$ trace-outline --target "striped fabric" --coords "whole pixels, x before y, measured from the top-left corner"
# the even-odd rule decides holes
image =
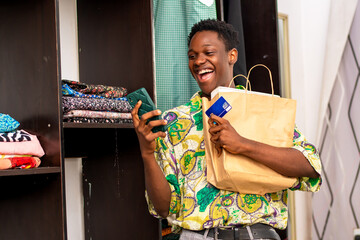
[[[179,0],[153,0],[154,5],[155,51],[156,81],[156,93],[157,107],[163,111],[183,104],[187,102],[195,92],[199,90],[197,83],[193,78],[188,68],[187,45],[187,37],[190,32],[192,26],[201,19],[216,18],[216,5],[214,0],[211,5],[211,1],[187,0],[177,1]],[[205,5],[205,2],[210,2],[210,6]]]
[[[17,130],[13,132],[1,133],[0,134],[0,142],[18,142],[27,141],[31,141],[31,135],[25,131],[23,130]]]

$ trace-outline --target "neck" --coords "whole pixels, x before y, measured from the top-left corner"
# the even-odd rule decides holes
[[[205,97],[210,101],[211,100],[210,95],[208,95],[203,92],[201,92],[200,97]]]

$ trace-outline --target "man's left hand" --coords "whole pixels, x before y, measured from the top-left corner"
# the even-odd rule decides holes
[[[241,141],[242,143],[245,139],[237,133],[228,120],[219,117],[213,114],[212,113],[208,121],[209,125],[210,125],[209,132],[211,136],[210,140],[214,143],[219,155],[220,156],[222,152],[222,148],[223,148],[229,152],[235,154],[240,154],[242,150],[240,146],[241,146]]]

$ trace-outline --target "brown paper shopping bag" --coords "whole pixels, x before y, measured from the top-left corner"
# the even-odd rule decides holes
[[[228,120],[237,132],[244,137],[250,139],[277,147],[291,147],[295,123],[296,101],[268,94],[260,94],[250,91],[224,92],[220,90],[210,101],[206,98],[202,98],[203,118],[205,147],[206,151],[207,175],[208,182],[220,189],[229,190],[242,193],[263,195],[266,193],[276,192],[292,186],[295,182],[296,178],[285,177],[266,166],[249,158],[242,155],[235,155],[223,150],[219,158],[214,145],[210,140],[208,118],[205,111],[222,95],[233,108],[223,117]],[[251,68],[247,77],[243,76],[248,80],[251,70],[257,66],[264,66],[269,70],[271,85],[272,79],[270,70],[262,64],[258,64]]]

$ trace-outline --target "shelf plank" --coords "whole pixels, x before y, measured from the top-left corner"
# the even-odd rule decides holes
[[[16,169],[0,170],[0,176],[11,176],[28,175],[48,174],[50,173],[60,173],[61,171],[60,167],[37,167],[39,168],[25,169]]]
[[[63,122],[63,127],[66,128],[134,128],[132,123],[125,123],[121,124],[117,123],[77,123],[67,122]]]

